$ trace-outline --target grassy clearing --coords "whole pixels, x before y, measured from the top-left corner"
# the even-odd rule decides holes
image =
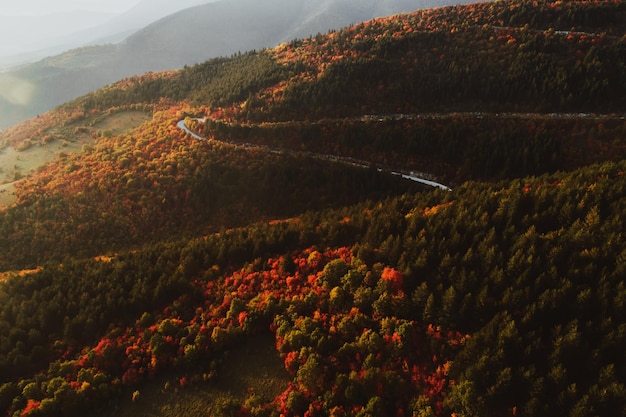
[[[152,117],[148,114],[140,111],[125,111],[110,115],[98,120],[86,120],[62,127],[52,129],[51,133],[58,137],[64,138],[44,143],[33,140],[28,140],[18,146],[18,149],[8,146],[0,149],[0,207],[8,206],[14,202],[16,198],[14,194],[14,184],[21,178],[29,175],[47,163],[52,161],[62,154],[81,152],[95,142],[97,136],[111,136],[121,134],[136,128]]]
[[[139,126],[145,122],[151,120],[151,116],[144,112],[140,111],[124,111],[110,115],[99,121],[93,124],[93,128],[99,131],[111,133],[112,135],[116,135],[124,133]]]
[[[274,336],[270,334],[250,336],[236,347],[225,353],[218,371],[218,376],[208,382],[196,383],[184,387],[180,387],[180,378],[186,377],[190,380],[194,373],[182,373],[174,374],[151,381],[139,387],[139,398],[132,402],[132,393],[128,393],[127,397],[116,405],[114,409],[101,414],[100,417],[129,417],[133,416],[162,417],[208,416],[217,414],[220,407],[233,399],[242,403],[253,395],[267,401],[272,400],[286,389],[291,377],[286,371],[276,349]]]

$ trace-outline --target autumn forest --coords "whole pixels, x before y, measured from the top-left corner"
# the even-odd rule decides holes
[[[15,148],[27,152],[54,144],[84,143],[78,152],[59,152],[55,159],[28,173],[14,172],[14,200],[0,207],[0,416],[212,415],[217,416],[626,416],[626,194],[626,3],[619,1],[501,1],[439,8],[382,18],[259,51],[248,51],[177,70],[126,78],[0,133],[0,152]],[[245,349],[257,349],[244,364],[238,364]],[[130,123],[121,130],[112,123],[121,119]],[[161,395],[170,403],[157,406]]]

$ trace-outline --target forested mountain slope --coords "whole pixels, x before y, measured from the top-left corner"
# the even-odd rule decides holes
[[[548,24],[554,6],[525,7],[525,2],[510,8],[507,3],[436,9],[358,25],[330,35],[292,42],[268,51],[235,57],[229,60],[214,60],[164,78],[136,80],[124,93],[114,89],[86,99],[85,109],[141,99],[151,101],[158,97],[189,98],[195,103],[223,108],[217,118],[232,117],[243,123],[304,121],[304,134],[317,137],[317,142],[296,138],[296,145],[319,150],[336,147],[345,155],[385,154],[385,160],[402,158],[399,163],[424,169],[424,164],[435,164],[436,174],[451,178],[511,176],[569,168],[581,163],[623,157],[622,120],[625,106],[624,41],[624,6],[620,3],[594,5],[575,2]],[[347,129],[325,126],[331,133],[325,136],[323,128],[305,121],[349,117],[358,119]],[[247,129],[251,137],[272,129]],[[399,134],[404,139],[389,141]],[[363,116],[374,116],[363,122]]]
[[[178,71],[148,74],[124,80],[1,133],[2,142],[35,146],[92,134],[95,143],[80,153],[64,155],[17,184],[17,202],[0,212],[0,264],[4,271],[0,289],[0,411],[8,415],[140,415],[163,394],[175,402],[184,392],[187,413],[219,415],[396,416],[598,416],[626,414],[626,247],[624,243],[626,106],[625,4],[621,2],[491,2],[437,9],[380,19],[268,49],[213,60]],[[280,360],[285,368],[265,376],[274,392],[254,383],[223,393],[233,371],[230,353],[269,337],[276,350],[257,360],[266,364]],[[153,119],[122,135],[95,129],[105,120],[132,111],[150,113]],[[451,184],[451,190],[426,187],[391,174],[413,172]],[[194,137],[177,127],[182,119]],[[176,415],[164,405],[159,415]]]
[[[365,20],[423,8],[451,4],[446,0],[396,0],[374,1],[330,0],[315,2],[300,0],[222,0],[214,1],[174,13],[161,19],[145,20],[148,16],[156,16],[152,10],[144,11],[141,18],[136,17],[142,9],[163,9],[162,5],[152,2],[138,5],[139,10],[129,12],[131,19],[144,22],[145,27],[137,28],[113,44],[96,45],[92,44],[46,58],[3,75],[0,80],[10,77],[16,81],[6,84],[6,89],[13,88],[17,80],[31,91],[31,96],[18,102],[11,101],[12,94],[0,96],[0,129],[45,112],[64,102],[126,77],[146,72],[181,68],[186,65],[192,65],[214,57],[228,56],[234,53],[275,46],[281,42],[325,32]],[[121,20],[118,25],[128,29],[129,22]],[[188,2],[193,5],[201,2]]]
[[[209,58],[274,46],[280,43],[313,35],[379,17],[426,8],[451,4],[443,1],[391,0],[374,1],[330,0],[315,2],[300,0],[291,1],[277,0],[254,1],[250,0],[227,0],[191,8],[172,15],[155,23],[132,35],[121,45],[118,59],[121,63],[134,64],[133,70],[139,73],[148,71],[173,69],[202,62]]]

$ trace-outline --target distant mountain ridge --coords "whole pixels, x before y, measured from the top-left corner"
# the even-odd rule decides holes
[[[67,50],[83,46],[120,42],[133,33],[159,19],[183,9],[217,0],[181,0],[174,3],[160,0],[149,1],[144,0],[122,14],[115,14],[85,11],[61,12],[52,14],[29,16],[0,16],[0,35],[6,40],[4,45],[0,45],[0,69],[8,70],[19,65],[25,65],[53,55],[61,54]],[[44,39],[38,34],[42,32],[55,33]],[[36,34],[31,29],[34,25],[40,29]]]
[[[114,14],[84,11],[76,11],[72,12],[61,12],[47,15],[27,16],[7,16],[0,14],[0,59],[0,69],[7,68],[42,56],[43,51],[50,51],[48,54],[61,52],[77,45],[81,40],[73,36],[74,32],[86,30],[94,26],[100,26],[114,18]],[[43,32],[56,33],[43,39],[39,35]],[[37,27],[38,31],[33,31],[32,27]]]
[[[0,129],[47,111],[55,106],[125,77],[151,71],[178,68],[204,61],[209,58],[273,46],[282,42],[326,32],[376,17],[461,2],[445,0],[386,0],[382,1],[366,0],[356,3],[351,0],[326,0],[317,2],[308,0],[225,0],[189,8],[168,16],[149,25],[135,33],[119,44],[87,47],[73,50],[48,58],[5,75],[0,74],[0,85],[6,85],[1,78],[19,79],[32,93],[26,106],[9,101],[6,94],[0,94]],[[161,5],[145,0],[125,16],[139,16],[143,11],[158,10]],[[199,0],[187,0],[190,5],[197,4]]]
[[[203,47],[200,40],[205,39],[210,44],[210,57],[228,55],[234,52],[269,47],[298,38],[304,38],[378,17],[463,2],[443,0],[426,1],[422,0],[364,0],[356,3],[352,0],[325,0],[321,1],[297,0],[286,2],[282,0],[234,0],[218,2],[184,10],[160,20],[129,37],[122,46],[123,54],[142,52],[142,47],[151,44],[157,47],[170,49],[170,63],[161,69],[175,68],[188,64],[190,59],[195,63],[204,61],[207,56],[199,52]],[[194,45],[191,49],[181,49],[181,41]],[[149,53],[144,53],[142,58],[150,60]],[[216,34],[225,34],[221,38],[214,40]]]

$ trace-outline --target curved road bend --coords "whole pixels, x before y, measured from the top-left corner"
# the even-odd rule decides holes
[[[411,171],[389,169],[385,170],[378,168],[379,172],[387,172],[393,175],[401,176],[403,178],[429,186],[442,189],[451,192],[451,188],[446,185],[423,177],[431,177],[431,175],[423,173],[419,173]],[[333,155],[322,154],[310,152],[306,152],[307,155],[315,158],[347,164],[364,168],[369,168],[370,164],[366,161],[349,158]],[[184,119],[177,122],[177,127],[197,140],[206,140],[206,138],[189,129],[185,124]],[[256,147],[265,149],[271,152],[281,153],[285,150],[271,148],[267,146],[248,143],[238,143],[223,141],[234,145],[238,145],[246,147]]]

